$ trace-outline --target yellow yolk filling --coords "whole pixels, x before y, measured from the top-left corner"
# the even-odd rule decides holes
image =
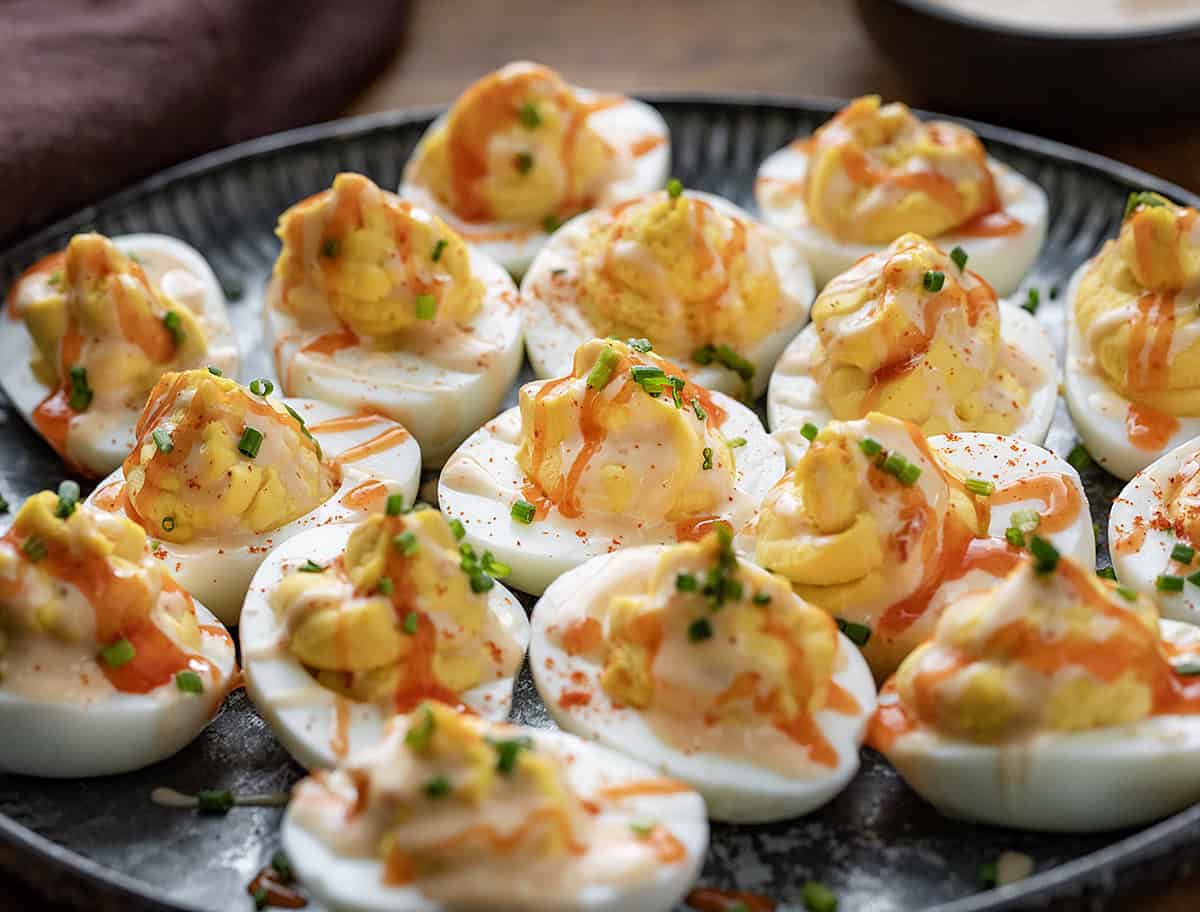
[[[1141,201],[1126,216],[1117,240],[1107,242],[1079,283],[1074,304],[1077,325],[1104,379],[1125,397],[1171,415],[1200,416],[1200,316],[1191,290],[1200,276],[1200,236],[1192,230],[1198,213],[1194,209],[1176,206],[1155,194],[1140,194]]]
[[[71,367],[85,367],[90,388],[103,400],[107,394],[137,399],[146,394],[165,368],[197,364],[207,350],[206,336],[190,309],[154,288],[137,262],[120,251],[108,238],[98,234],[79,234],[70,239],[60,268],[51,273],[47,296],[28,302],[21,314],[38,350],[31,366],[37,378],[47,385],[68,385]]]
[[[498,221],[540,225],[546,218],[563,218],[590,207],[610,177],[614,152],[588,123],[588,116],[597,106],[581,100],[556,72],[527,62],[504,67],[475,83],[455,102],[444,124],[432,131],[421,147],[415,178],[461,218],[469,222]]]
[[[1063,557],[1053,573],[1038,573],[1031,561],[1022,562],[999,587],[955,601],[943,614],[932,640],[909,655],[896,675],[896,688],[904,708],[924,724],[950,736],[983,742],[998,742],[1039,730],[1080,731],[1124,723],[1145,717],[1153,711],[1156,683],[1169,668],[1160,645],[1156,609],[1144,595],[1121,596],[1116,587]]]
[[[137,442],[124,464],[128,506],[155,538],[182,543],[205,537],[266,532],[306,514],[331,497],[339,481],[336,467],[323,461],[318,444],[308,434],[301,420],[288,413],[283,406],[264,397],[253,396],[239,384],[203,369],[163,375],[152,392],[137,427]]]
[[[339,564],[318,572],[293,571],[282,579],[270,596],[275,612],[287,622],[289,650],[326,686],[362,702],[410,701],[414,688],[435,686],[449,699],[482,683],[490,662],[482,636],[488,609],[486,593],[473,592],[468,574],[461,570],[458,543],[444,516],[433,510],[422,510],[399,516],[372,515],[353,531]],[[454,635],[444,635],[448,626]]]
[[[908,230],[934,238],[996,208],[998,198],[982,144],[969,129],[944,121],[921,123],[903,103],[882,104],[878,96],[859,97],[814,133],[809,145],[809,159],[804,188],[806,209],[812,222],[840,241],[885,245]]]
[[[667,357],[688,358],[702,345],[728,344],[739,349],[756,343],[773,329],[781,287],[767,251],[752,227],[703,201],[685,195],[672,199],[660,192],[622,209],[609,224],[597,227],[581,247],[580,258],[584,265],[580,302],[598,336],[646,337]]]
[[[528,500],[551,504],[569,518],[596,512],[622,514],[647,520],[676,522],[689,517],[718,512],[727,504],[737,478],[733,454],[718,427],[723,415],[705,391],[691,384],[675,366],[651,352],[642,353],[620,341],[595,339],[577,349],[571,375],[520,390],[521,440],[516,459],[529,481]],[[650,380],[644,385],[633,378],[635,370],[660,371],[663,378],[677,383],[659,388]]]
[[[1031,396],[1013,374],[999,363],[1002,345],[999,308],[993,291],[973,273],[963,272],[933,244],[915,234],[905,234],[884,251],[866,258],[827,285],[813,304],[812,319],[821,344],[821,359],[815,371],[822,395],[837,420],[857,419],[870,411],[879,411],[918,424],[927,436],[963,429],[1001,434],[1010,433]]]
[[[467,323],[482,309],[483,285],[471,272],[469,250],[461,237],[437,218],[382,190],[362,175],[346,173],[336,176],[332,188],[291,207],[281,216],[277,232],[284,245],[273,272],[281,287],[284,306],[301,317],[316,317],[330,313],[360,336],[387,337],[434,321]]]
[[[824,705],[837,651],[837,630],[830,617],[795,598],[783,581],[750,565],[738,565],[727,545],[714,532],[701,541],[671,547],[664,552],[644,592],[612,598],[606,610],[602,686],[614,702],[643,709],[652,708],[685,718],[750,722],[763,715],[771,723],[781,724]],[[702,591],[713,573],[733,581],[734,590],[718,600]],[[671,645],[694,658],[694,662],[655,662]],[[678,581],[681,575],[698,582],[696,590],[681,590]]]

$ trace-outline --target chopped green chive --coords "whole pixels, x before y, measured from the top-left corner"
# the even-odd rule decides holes
[[[496,770],[503,775],[510,775],[515,769],[517,760],[521,752],[532,749],[533,745],[532,739],[526,736],[512,739],[494,740],[491,743],[497,754]]]
[[[162,321],[164,326],[171,336],[174,343],[177,346],[181,345],[184,341],[186,337],[179,314],[173,310],[169,310],[162,316]]]
[[[58,500],[55,511],[56,517],[64,519],[72,515],[78,505],[81,494],[80,487],[77,482],[68,479],[60,483],[58,490]]]
[[[922,472],[920,467],[912,463],[907,463],[896,476],[903,486],[910,487],[917,482]]]
[[[238,446],[239,452],[250,458],[256,458],[264,438],[264,434],[256,429],[251,427],[245,427]]]
[[[203,682],[199,674],[191,670],[179,671],[175,676],[175,680],[178,690],[185,693],[198,694],[203,693],[204,689]]]
[[[857,646],[862,647],[866,645],[870,638],[871,634],[871,630],[869,626],[839,618],[834,618],[840,631]]]
[[[439,261],[444,251],[448,245],[448,241],[444,239],[439,239],[434,246],[431,256],[431,259],[434,263]]]
[[[534,163],[534,159],[532,154],[528,152],[519,152],[514,158],[514,164],[518,172],[523,175],[528,174],[532,168]]]
[[[291,883],[295,878],[294,872],[292,868],[289,860],[283,851],[279,850],[274,853],[271,859],[270,864],[271,868],[275,871],[281,881],[285,883]]]
[[[520,106],[518,114],[521,124],[526,127],[532,129],[539,127],[542,122],[540,114],[536,105],[534,102],[527,101]]]
[[[100,650],[100,658],[111,668],[118,668],[127,664],[136,657],[136,649],[127,638],[123,638]]]
[[[394,585],[393,580],[387,577],[383,577],[377,582],[375,590],[378,594],[390,597],[394,592]]]
[[[987,862],[979,866],[978,877],[981,884],[987,887],[995,887],[998,882],[997,866],[995,862]]]
[[[46,557],[47,553],[47,547],[44,541],[39,537],[35,535],[31,535],[21,544],[21,550],[31,561],[36,563]]]
[[[1041,515],[1032,509],[1022,509],[1014,512],[1010,519],[1010,526],[1015,528],[1022,532],[1027,534],[1032,532],[1037,529],[1041,521]]]
[[[620,361],[620,356],[617,351],[610,346],[606,346],[601,351],[595,363],[587,376],[586,383],[589,388],[599,390],[604,388],[611,380],[616,368]]]
[[[711,470],[713,466],[713,452],[711,447],[705,447],[702,451],[702,470]]]
[[[802,887],[801,896],[807,912],[836,912],[838,905],[838,900],[835,894],[823,884],[817,881],[808,881]]]
[[[1111,581],[1116,581],[1117,577],[1113,567],[1110,566],[1097,569],[1096,574],[1099,578],[1105,579]]]
[[[945,280],[945,276],[943,272],[930,270],[925,272],[923,278],[923,286],[927,291],[938,292],[942,290]]]
[[[732,448],[740,448],[747,445],[747,440],[743,437],[737,437],[728,441],[728,446]]]
[[[642,338],[632,338],[626,341],[630,347],[641,353],[647,353],[653,351],[653,346],[649,340]]]
[[[173,449],[173,441],[168,431],[163,428],[156,428],[152,434],[153,440],[157,448],[160,453],[170,453]]]
[[[1170,555],[1173,561],[1185,564],[1189,564],[1193,561],[1195,554],[1194,548],[1184,543],[1180,542],[1175,544]]]
[[[757,592],[752,599],[753,604],[758,605],[765,605],[770,603],[772,599],[771,594],[764,592]]]
[[[419,625],[419,617],[416,611],[411,611],[406,614],[402,626],[405,633],[411,636],[417,633]]]
[[[71,368],[69,372],[71,387],[68,403],[71,409],[78,412],[86,411],[92,401],[94,394],[88,383],[87,368],[77,365]]]
[[[465,537],[466,531],[462,521],[456,518],[449,520],[448,524],[456,540],[460,541]]]
[[[435,730],[436,721],[431,710],[425,707],[420,721],[410,724],[405,736],[405,744],[415,751],[421,752],[428,748]]]
[[[636,821],[630,821],[629,826],[630,830],[636,835],[641,838],[647,838],[654,830],[657,824],[652,821],[634,820]]]
[[[755,368],[749,361],[740,355],[728,345],[723,344],[716,347],[716,357],[719,363],[738,374],[741,379],[748,383],[753,377],[755,373]]]
[[[485,551],[480,561],[481,567],[485,573],[494,578],[504,578],[511,574],[512,568],[507,564],[496,560],[491,551]]]
[[[437,300],[435,296],[431,294],[418,294],[415,298],[415,314],[417,319],[426,320],[430,320],[434,319],[437,309]]]
[[[268,890],[264,887],[260,886],[253,892],[252,896],[256,910],[262,910],[268,908],[269,898]]]
[[[10,509],[10,504],[4,497],[0,496],[0,514],[7,514]]]
[[[254,395],[262,397],[269,396],[274,390],[274,384],[271,380],[263,378],[259,378],[251,381],[249,385],[250,392]]]
[[[1040,304],[1040,291],[1036,288],[1030,288],[1027,292],[1027,296],[1026,300],[1021,306],[1024,310],[1031,314],[1036,314]]]
[[[1193,585],[1200,586],[1200,571],[1195,572],[1187,577],[1187,581],[1193,584]]]
[[[1081,442],[1075,444],[1067,456],[1067,462],[1079,472],[1086,470],[1092,463],[1092,458],[1086,447]]]
[[[1125,586],[1117,586],[1114,591],[1125,600],[1129,602],[1135,602],[1137,599],[1137,594],[1135,590]]]
[[[223,377],[223,371],[220,369],[210,364],[207,368],[208,372],[213,375],[219,377]]]
[[[680,573],[676,575],[676,590],[683,592],[692,592],[698,590],[698,583],[696,578],[693,574],[687,573]]]
[[[801,428],[800,432],[803,437],[811,442],[815,439],[819,432],[819,428],[814,424],[810,422],[806,422]]]
[[[438,800],[447,797],[450,793],[452,789],[449,779],[443,775],[436,775],[425,783],[423,790],[427,797],[434,800]]]
[[[1029,549],[1035,560],[1035,570],[1040,574],[1052,573],[1057,567],[1060,557],[1058,550],[1047,540],[1034,534],[1029,541]]]
[[[322,573],[326,568],[310,559],[309,559],[297,569],[301,572],[312,573]]]
[[[1161,592],[1181,592],[1184,587],[1184,578],[1180,576],[1163,574],[1157,577],[1155,583],[1156,589]]]
[[[1018,528],[1011,526],[1005,530],[1005,538],[1008,544],[1017,548],[1024,548],[1026,544],[1025,534]]]
[[[659,391],[666,386],[666,375],[662,369],[651,365],[633,365],[630,370],[632,379],[644,387],[648,385],[655,385],[659,387]]]
[[[51,273],[47,280],[49,286],[56,289],[60,286],[63,279],[63,275],[61,271],[56,271]]]
[[[1172,670],[1176,675],[1189,677],[1196,676],[1200,676],[1200,661],[1193,660],[1185,661],[1173,665]]]
[[[542,228],[547,233],[554,233],[562,224],[559,218],[555,214],[550,214],[545,217],[542,222]]]
[[[960,271],[964,269],[969,257],[965,250],[960,246],[956,246],[951,250],[950,257]]]
[[[986,480],[974,478],[969,478],[964,483],[965,487],[970,493],[981,496],[989,496],[994,493],[995,487],[994,483]]]
[[[197,795],[198,809],[202,812],[224,814],[234,807],[235,801],[232,792],[228,790],[202,790]]]
[[[162,529],[167,532],[170,532],[174,530],[176,526],[176,519],[172,516],[167,516],[162,519],[161,524]]]
[[[399,493],[391,493],[387,498],[385,506],[385,514],[389,516],[396,516],[407,512],[405,508],[403,495]]]
[[[1170,201],[1160,194],[1148,191],[1135,191],[1130,193],[1127,199],[1124,215],[1126,219],[1138,206],[1155,207],[1169,205]]]
[[[701,642],[710,639],[713,635],[713,631],[711,623],[707,618],[699,618],[694,621],[688,626],[687,631],[688,638],[692,642]]]
[[[338,257],[340,253],[340,240],[335,238],[327,238],[322,245],[321,252],[323,256],[330,259],[334,259]]]
[[[471,589],[475,593],[481,593],[491,590],[494,586],[494,581],[492,577],[487,574],[477,570],[469,575]]]
[[[693,411],[699,421],[705,421],[707,417],[707,413],[701,406],[697,399],[693,398],[692,401],[692,405]]]
[[[405,556],[412,556],[418,553],[420,549],[420,544],[414,532],[410,531],[405,531],[393,537],[392,542],[393,546]]]
[[[889,453],[884,461],[883,468],[884,471],[897,476],[907,463],[907,460],[900,453]]]
[[[682,182],[676,178],[672,178],[667,182],[666,189],[669,198],[673,200],[678,198],[682,193],[684,188]]]
[[[1056,300],[1059,294],[1059,290],[1058,286],[1052,286],[1049,292],[1049,298],[1052,300]]]
[[[716,360],[716,348],[712,345],[705,345],[698,349],[693,354],[692,359],[697,363],[701,365],[708,365],[712,363]]]
[[[520,498],[512,505],[510,514],[513,519],[524,524],[531,524],[536,514],[536,507],[532,504]]]
[[[859,447],[862,453],[869,457],[873,457],[880,453],[883,449],[882,445],[877,441],[870,437],[866,437],[859,441]]]

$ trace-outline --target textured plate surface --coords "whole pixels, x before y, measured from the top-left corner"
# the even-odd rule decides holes
[[[802,820],[754,828],[716,824],[702,884],[764,893],[797,909],[800,886],[817,878],[839,893],[842,912],[977,912],[1041,905],[1051,897],[1071,897],[1084,909],[1096,910],[1132,867],[1154,858],[1160,877],[1194,863],[1200,835],[1200,805],[1142,831],[1083,836],[1047,836],[967,824],[943,818],[908,790],[880,757],[867,749],[862,770],[852,786],[826,808]],[[58,782],[0,775],[0,865],[26,877],[52,896],[88,909],[237,911],[254,909],[245,887],[277,846],[279,808],[236,808],[223,818],[157,807],[148,796],[160,784],[186,791],[224,787],[244,794],[285,789],[301,775],[240,691],[196,742],[174,758],[138,773],[92,781]],[[50,228],[0,256],[0,288],[6,288],[21,270],[86,227],[111,235],[151,230],[182,237],[205,253],[226,288],[245,361],[242,379],[273,374],[258,316],[259,293],[279,246],[273,233],[276,217],[290,204],[329,185],[337,171],[358,170],[388,189],[397,185],[403,164],[430,117],[424,112],[376,116],[305,129],[235,147],[173,169]],[[1173,185],[1078,150],[1013,132],[974,124],[993,154],[1040,183],[1050,196],[1051,222],[1046,249],[1024,286],[1042,289],[1040,317],[1054,333],[1061,329],[1061,301],[1049,294],[1117,228],[1128,191],[1152,188],[1193,206],[1200,200]],[[822,122],[838,103],[678,98],[653,99],[672,127],[675,173],[688,186],[717,193],[753,210],[752,185],[758,163],[770,152]],[[61,462],[7,404],[0,400],[0,491],[11,504],[64,478]],[[977,868],[1006,850],[1026,852],[1037,862],[1037,874],[1022,883],[981,893]],[[1082,474],[1098,525],[1099,561],[1107,564],[1106,512],[1121,483],[1094,468]],[[526,668],[519,681],[513,717],[533,724],[550,725]],[[1061,400],[1047,445],[1064,456],[1076,440]]]

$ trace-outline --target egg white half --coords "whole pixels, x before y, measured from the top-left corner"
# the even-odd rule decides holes
[[[419,444],[412,436],[408,436],[382,450],[341,465],[341,483],[332,496],[314,510],[276,529],[264,533],[199,539],[186,543],[173,543],[156,539],[153,530],[147,530],[154,542],[154,553],[187,591],[203,601],[224,624],[237,625],[247,587],[267,552],[305,530],[337,523],[358,521],[370,513],[381,510],[388,494],[401,493],[406,505],[414,504],[420,479],[421,461]],[[338,463],[340,455],[399,426],[391,420],[378,415],[374,422],[348,430],[329,433],[314,429],[313,436],[321,446],[326,458]],[[311,399],[281,398],[280,402],[288,405],[303,417],[309,427],[335,419],[350,417],[343,409]],[[113,507],[112,502],[124,482],[124,470],[119,468],[98,485],[86,501],[102,509],[123,509],[119,502]]]
[[[576,292],[580,277],[579,246],[599,227],[613,222],[611,210],[594,209],[571,220],[545,244],[522,281],[521,299],[529,359],[538,377],[549,378],[570,374],[576,348],[601,334],[577,305]],[[717,210],[745,222],[768,238],[771,260],[780,283],[781,309],[786,317],[755,345],[738,352],[755,366],[752,398],[757,398],[765,390],[772,368],[782,351],[806,322],[815,291],[811,271],[798,246],[781,233],[760,224],[748,213],[723,198],[702,192],[687,191],[685,195],[708,203]],[[717,364],[702,365],[690,359],[673,358],[698,385],[736,396],[742,394],[745,384],[737,374]]]
[[[466,530],[466,541],[480,551],[491,550],[497,559],[513,567],[507,583],[525,592],[540,595],[555,578],[590,558],[621,547],[675,541],[674,527],[667,524],[644,525],[626,516],[564,518],[555,508],[543,519],[524,525],[511,518],[511,504],[523,497],[522,488],[527,480],[516,461],[521,425],[519,408],[513,407],[479,429],[450,457],[438,481],[439,504],[447,517],[461,519]],[[735,500],[727,517],[736,529],[743,525],[784,470],[782,450],[763,429],[755,413],[729,397],[714,391],[713,400],[727,415],[721,430],[727,439],[746,438],[746,445],[733,451],[737,474]]]
[[[653,107],[633,98],[626,98],[622,103],[590,114],[586,122],[608,145],[622,155],[623,166],[596,201],[599,207],[663,188],[669,174],[671,157],[669,130],[664,119]],[[523,274],[550,235],[540,227],[519,223],[466,222],[433,196],[425,186],[414,182],[414,163],[423,157],[422,147],[432,133],[444,125],[447,115],[441,115],[426,131],[406,166],[398,192],[400,196],[436,214],[469,242],[490,256],[516,277]],[[652,138],[662,141],[647,152],[635,156],[635,144]],[[595,100],[598,93],[575,87],[575,94],[585,103]]]
[[[992,237],[969,236],[951,231],[930,239],[945,251],[960,245],[968,254],[970,268],[979,274],[1002,296],[1011,294],[1034,263],[1045,239],[1048,222],[1048,199],[1041,187],[1010,167],[989,157],[987,161],[1005,212],[1022,223],[1022,230],[1011,235]],[[884,249],[888,245],[873,245],[839,241],[811,222],[801,192],[785,185],[799,187],[808,170],[809,154],[794,142],[773,153],[761,164],[755,184],[755,200],[766,222],[791,234],[802,247],[812,268],[819,288],[864,256]]]
[[[239,628],[247,693],[290,754],[307,769],[335,766],[341,756],[378,743],[389,715],[380,705],[354,702],[321,686],[285,646],[286,631],[270,605],[270,593],[285,575],[309,559],[325,566],[343,553],[355,526],[344,524],[307,530],[274,549],[257,570],[247,592]],[[483,718],[499,722],[506,719],[512,706],[513,676],[488,682],[461,694],[461,702]],[[530,624],[520,603],[498,582],[487,594],[489,611],[525,652],[528,645]],[[344,750],[335,749],[335,743],[344,735]],[[348,721],[339,726],[338,713],[344,712]]]
[[[427,348],[377,349],[367,340],[330,354],[303,351],[304,346],[319,336],[342,328],[335,322],[319,328],[302,327],[291,314],[278,306],[279,284],[273,278],[268,288],[265,309],[267,340],[275,354],[276,371],[285,394],[311,397],[348,408],[379,412],[400,421],[419,442],[426,467],[436,468],[473,431],[498,412],[518,373],[522,360],[522,332],[516,285],[502,267],[478,249],[470,248],[470,270],[485,285],[482,309],[471,324],[449,328]]]
[[[1108,472],[1123,480],[1128,480],[1163,454],[1200,435],[1200,417],[1177,417],[1178,428],[1161,449],[1143,449],[1130,442],[1126,428],[1126,421],[1131,402],[1109,384],[1092,364],[1093,358],[1075,321],[1075,303],[1081,280],[1092,263],[1089,259],[1072,275],[1065,302],[1067,350],[1064,374],[1064,395],[1076,430],[1095,461]]]
[[[205,691],[200,694],[184,693],[173,679],[146,694],[116,692],[91,704],[36,701],[0,686],[0,771],[49,778],[77,778],[110,775],[140,769],[173,755],[193,740],[220,708],[236,666],[233,640],[201,602],[195,601],[196,618],[202,629],[199,654],[212,663],[218,675],[215,682],[203,676]],[[88,670],[76,667],[61,670],[67,675],[77,675]],[[87,673],[103,676],[98,666]]]
[[[923,727],[899,736],[885,754],[911,788],[948,816],[1025,829],[1059,832],[1091,832],[1143,824],[1165,816],[1200,800],[1200,716],[1161,715],[1126,724],[1079,732],[1042,732],[1020,742],[999,746],[955,740]],[[1200,629],[1168,619],[1160,622],[1163,636],[1170,643],[1195,646],[1200,639]],[[880,708],[895,703],[896,694],[886,691],[880,698]]]
[[[1001,324],[999,362],[1030,392],[1030,400],[1011,436],[1040,444],[1046,439],[1057,402],[1058,369],[1053,345],[1046,330],[1033,315],[1010,303],[1001,301],[999,305]],[[834,419],[814,374],[820,350],[816,328],[810,324],[785,349],[772,374],[767,399],[767,421],[775,436],[783,445],[789,466],[794,465],[807,449],[808,441],[800,432],[806,422],[821,427]]]
[[[1108,535],[1113,567],[1121,583],[1145,594],[1155,601],[1164,617],[1191,623],[1200,623],[1200,587],[1186,580],[1182,591],[1177,593],[1157,591],[1156,580],[1162,574],[1190,576],[1200,569],[1200,560],[1187,567],[1174,563],[1169,556],[1178,540],[1169,521],[1165,521],[1166,511],[1165,492],[1169,490],[1184,464],[1194,457],[1200,457],[1200,438],[1180,446],[1161,457],[1134,477],[1115,500],[1109,516]]]
[[[587,616],[589,605],[597,599],[638,592],[653,573],[664,546],[647,546],[601,555],[565,574],[553,583],[535,606],[529,663],[539,692],[551,716],[566,730],[628,754],[697,789],[704,797],[711,820],[747,823],[765,822],[801,816],[825,804],[846,786],[858,770],[860,745],[875,704],[875,686],[869,667],[855,646],[840,633],[834,681],[853,696],[860,709],[854,715],[822,710],[814,715],[819,727],[837,754],[837,765],[831,769],[819,768],[806,777],[791,777],[748,762],[711,753],[688,753],[663,742],[635,708],[615,705],[598,681],[602,669],[586,656],[569,654],[551,639],[547,628],[567,626]],[[586,706],[563,706],[559,698],[564,689],[583,689],[592,697]]]
[[[196,316],[207,337],[209,348],[204,365],[214,365],[233,378],[238,373],[239,357],[235,334],[227,313],[224,293],[208,262],[195,248],[177,238],[155,234],[132,234],[110,238],[124,254],[136,256],[151,283],[169,297],[186,305]],[[72,421],[68,445],[72,459],[94,478],[105,475],[119,465],[133,447],[138,413],[122,411],[107,414],[92,408]],[[22,323],[0,333],[0,386],[22,416],[36,432],[32,417],[34,410],[53,391],[35,378],[30,365],[37,351],[34,341]],[[50,276],[36,273],[25,281],[45,284]]]
[[[708,829],[703,799],[693,791],[669,794],[635,795],[616,801],[607,799],[601,803],[597,822],[626,825],[654,821],[670,830],[687,851],[684,861],[661,867],[650,880],[630,886],[588,884],[570,901],[554,894],[514,905],[500,905],[505,897],[502,885],[497,886],[497,908],[574,912],[668,912],[680,902],[700,871],[708,844]],[[341,856],[288,813],[282,822],[282,845],[305,888],[332,912],[450,912],[446,907],[423,896],[419,886],[390,887],[383,884],[383,864],[379,860]],[[657,774],[646,765],[565,733],[529,728],[513,729],[531,738],[539,751],[553,752],[564,759],[567,778],[573,790],[585,798],[605,788],[651,779]]]

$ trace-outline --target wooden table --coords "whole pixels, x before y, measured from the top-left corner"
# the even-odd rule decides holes
[[[349,107],[347,114],[449,102],[473,79],[511,60],[532,58],[561,70],[575,84],[613,91],[715,91],[846,97],[873,92],[920,107],[924,101],[880,55],[859,28],[848,0],[694,0],[684,3],[624,0],[417,0],[411,28],[389,69]],[[1200,192],[1200,121],[1194,123],[1157,125],[1114,123],[1112,129],[1060,133],[1054,137],[1117,158]],[[1193,912],[1200,907],[1199,876],[1151,896],[1145,890],[1120,904],[1127,912]],[[68,912],[43,902],[6,878],[0,878],[0,912]]]

